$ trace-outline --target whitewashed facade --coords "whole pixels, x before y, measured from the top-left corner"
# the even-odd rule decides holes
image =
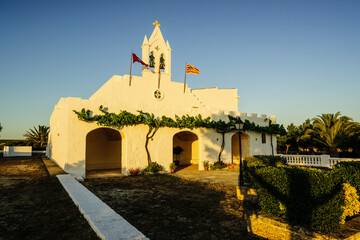
[[[275,116],[271,116],[252,114],[248,115],[238,111],[238,100],[237,89],[220,89],[216,88],[190,89],[187,85],[185,93],[183,83],[171,82],[171,50],[169,42],[164,40],[158,24],[155,24],[155,28],[149,39],[145,36],[142,46],[142,60],[148,64],[151,52],[155,58],[155,68],[142,67],[142,76],[132,76],[130,87],[129,82],[129,75],[120,76],[116,75],[111,78],[97,91],[88,99],[75,98],[71,97],[61,98],[55,107],[50,119],[50,131],[47,156],[67,172],[75,176],[85,177],[88,170],[118,168],[126,175],[131,168],[144,168],[147,164],[147,157],[145,147],[146,134],[149,128],[145,125],[132,126],[120,129],[106,128],[99,126],[95,123],[87,123],[79,120],[73,110],[79,111],[83,108],[92,110],[94,114],[99,114],[99,106],[102,105],[107,111],[117,113],[122,109],[137,114],[138,110],[155,114],[155,116],[166,116],[170,117],[186,115],[196,115],[201,114],[204,118],[209,116],[214,120],[222,119],[228,121],[227,115],[240,116],[243,121],[247,119],[261,126],[269,126],[269,120],[275,123]],[[197,128],[192,130],[188,129],[160,128],[148,145],[152,160],[164,166],[169,171],[169,165],[174,159],[173,150],[174,146],[180,146],[186,150],[179,156],[180,164],[199,164],[199,170],[203,170],[202,161],[208,161],[213,162],[217,161],[222,139],[221,134],[212,129]],[[272,154],[276,149],[276,136],[271,142],[270,135],[266,135],[263,143],[262,133],[248,131],[241,134],[242,149],[242,157],[258,154]],[[239,148],[238,136],[236,132],[225,133],[225,146],[222,156],[222,161],[229,163],[239,163]],[[159,60],[161,53],[165,61],[165,68],[160,75],[160,88],[159,85]]]

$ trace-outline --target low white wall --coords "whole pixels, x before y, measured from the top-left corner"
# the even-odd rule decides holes
[[[32,156],[32,146],[4,146],[3,158],[4,157],[22,156]]]
[[[333,158],[329,156],[331,155],[287,155],[281,154],[281,156],[286,158],[287,162],[287,164],[292,165],[304,166],[317,167],[322,167],[331,168],[338,163],[344,161],[360,161],[360,159],[352,158]]]
[[[360,161],[360,159],[358,158],[336,158],[330,157],[329,159],[330,165],[331,167],[335,165],[340,162],[353,161]]]

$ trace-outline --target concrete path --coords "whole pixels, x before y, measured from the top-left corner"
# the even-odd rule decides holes
[[[79,207],[80,211],[88,221],[90,225],[101,239],[112,240],[142,240],[149,239],[143,234],[130,224],[123,218],[98,198],[86,188],[78,182],[71,176],[67,174],[62,175],[57,175],[57,177],[76,205]]]
[[[47,169],[50,176],[55,176],[59,174],[65,174],[65,172],[57,165],[52,161],[50,159],[43,157],[42,159]]]

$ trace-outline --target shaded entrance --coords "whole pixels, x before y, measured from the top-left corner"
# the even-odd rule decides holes
[[[88,133],[86,137],[86,172],[94,170],[117,169],[121,169],[121,147],[122,139],[119,131],[113,129],[107,128],[98,128]]]
[[[182,165],[198,164],[199,162],[199,148],[198,139],[197,135],[189,131],[184,131],[178,133],[174,135],[173,140],[173,148],[182,147],[180,148],[184,150],[179,154],[173,154],[173,161],[179,161],[179,164]]]
[[[240,160],[239,141],[239,133],[236,133],[232,136],[231,141],[232,159],[232,163],[239,164],[240,164]],[[249,135],[245,133],[242,133],[240,134],[241,138],[241,155],[243,160],[246,157],[251,156],[250,147],[250,139]]]

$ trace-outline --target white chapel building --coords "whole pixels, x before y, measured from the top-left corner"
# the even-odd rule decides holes
[[[151,67],[143,67],[141,76],[132,76],[130,85],[130,75],[120,76],[114,75],[88,99],[70,97],[66,98],[61,98],[55,106],[50,119],[50,133],[46,155],[65,171],[75,176],[85,178],[88,171],[107,169],[119,169],[124,174],[128,174],[129,169],[136,168],[144,169],[148,164],[145,143],[148,126],[144,125],[127,126],[120,129],[99,126],[95,123],[90,123],[79,120],[73,110],[79,111],[83,108],[89,109],[95,114],[100,114],[99,107],[103,106],[109,112],[118,113],[123,110],[136,114],[138,110],[154,114],[156,116],[166,116],[174,119],[175,115],[181,116],[186,115],[194,116],[200,114],[203,118],[211,117],[211,119],[228,121],[228,115],[239,116],[243,121],[248,120],[260,126],[269,126],[269,120],[275,123],[275,116],[271,116],[252,114],[248,115],[238,111],[238,100],[237,89],[223,89],[213,88],[191,89],[186,85],[185,92],[183,83],[171,81],[171,50],[169,42],[164,40],[159,25],[156,21],[154,30],[149,39],[145,36],[142,46],[142,60],[149,65],[149,56],[154,59],[155,66]],[[202,161],[217,162],[223,136],[214,129],[205,128],[183,129],[161,127],[148,144],[151,160],[165,167],[165,171],[169,171],[169,165],[178,157],[181,165],[198,164],[199,170],[203,170]],[[246,131],[241,133],[241,152],[242,158],[253,155],[271,155],[276,149],[276,137],[260,132]],[[235,130],[225,134],[225,145],[220,159],[227,163],[239,163],[239,135]],[[164,61],[165,67],[161,72],[161,79],[159,87],[159,69],[160,56]],[[173,155],[173,148],[179,146],[185,150],[178,156]]]

